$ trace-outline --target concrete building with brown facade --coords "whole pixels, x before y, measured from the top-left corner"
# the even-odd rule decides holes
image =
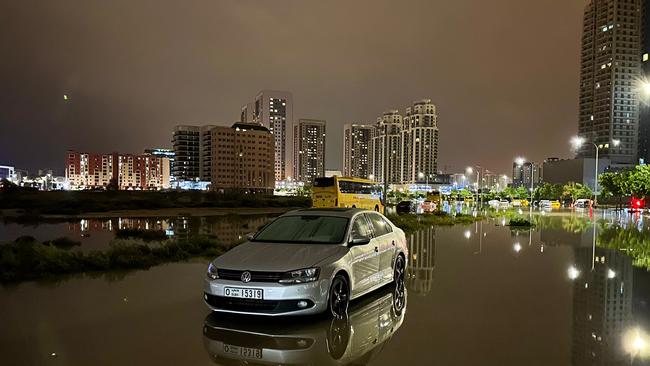
[[[213,127],[210,131],[212,141],[211,156],[211,189],[218,192],[272,193],[275,186],[275,151],[274,136],[263,125],[237,122],[230,127],[222,126]]]

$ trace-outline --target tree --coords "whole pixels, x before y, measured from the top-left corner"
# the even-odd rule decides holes
[[[583,199],[590,198],[593,194],[591,190],[586,186],[580,183],[570,182],[562,187],[562,197],[570,199],[572,204],[578,199]]]
[[[630,171],[622,171],[620,172],[608,172],[604,173],[599,176],[599,184],[601,188],[601,196],[606,197],[613,197],[618,199],[618,206],[622,207],[622,203],[623,197],[631,194],[630,181]]]
[[[114,178],[111,178],[107,186],[106,185],[106,189],[110,191],[114,191],[119,190],[119,187],[117,178],[113,177]]]
[[[535,190],[534,195],[535,199],[539,200],[544,199],[550,199],[554,200],[562,198],[563,193],[563,187],[558,184],[544,183]]]
[[[633,196],[638,198],[642,198],[646,196],[650,195],[650,166],[646,165],[639,165],[634,170],[629,173],[628,180],[629,193]]]

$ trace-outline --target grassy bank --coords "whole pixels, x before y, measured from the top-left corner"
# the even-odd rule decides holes
[[[188,240],[175,240],[153,245],[148,245],[126,240],[113,240],[108,250],[85,253],[69,249],[75,244],[58,239],[52,241],[40,242],[31,237],[20,237],[16,241],[0,245],[0,282],[4,283],[42,278],[51,276],[87,272],[96,272],[135,269],[144,269],[164,263],[182,261],[195,257],[213,258],[220,255],[232,247],[219,244],[213,239],[206,237],[195,237]]]
[[[215,192],[176,192],[118,191],[54,191],[50,192],[28,191],[20,191],[16,192],[0,192],[0,210],[19,209],[30,214],[75,215],[91,212],[102,212],[122,210],[177,208],[234,208],[307,207],[311,207],[311,199],[304,197],[297,197],[250,195],[219,194]]]

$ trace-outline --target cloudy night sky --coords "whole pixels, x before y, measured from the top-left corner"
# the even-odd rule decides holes
[[[0,163],[30,170],[52,168],[62,175],[66,149],[97,152],[139,153],[150,147],[171,147],[172,127],[177,124],[231,124],[238,119],[241,105],[252,100],[260,89],[291,90],[294,100],[294,118],[327,119],[327,169],[341,169],[343,123],[373,123],[385,109],[404,109],[414,100],[429,98],[437,105],[440,131],[440,169],[452,172],[477,164],[499,173],[511,173],[511,161],[517,154],[538,161],[550,156],[571,157],[568,141],[577,131],[580,38],[584,1],[578,0],[523,1],[519,0],[331,1],[148,1],[136,0],[84,1],[0,0]]]

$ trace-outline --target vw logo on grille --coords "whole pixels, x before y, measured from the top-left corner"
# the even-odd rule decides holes
[[[244,271],[241,276],[241,281],[247,283],[251,281],[251,273],[248,271]]]

